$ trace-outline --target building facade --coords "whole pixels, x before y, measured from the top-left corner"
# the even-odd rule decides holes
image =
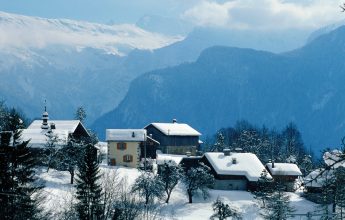
[[[200,143],[199,138],[201,134],[193,128],[186,124],[177,123],[175,119],[172,123],[152,123],[146,126],[145,128],[150,136],[156,140],[160,143],[159,149],[162,153],[169,154],[184,155],[188,154],[193,156],[197,154],[197,152]]]

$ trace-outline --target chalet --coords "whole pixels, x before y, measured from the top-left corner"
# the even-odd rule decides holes
[[[29,125],[27,129],[23,129],[21,135],[21,139],[24,141],[30,140],[28,147],[35,149],[41,148],[45,148],[49,137],[56,137],[56,146],[62,146],[66,144],[70,138],[80,139],[85,138],[89,138],[90,136],[87,130],[79,120],[49,120],[48,111],[47,113],[46,108],[42,115],[42,120],[35,120]]]
[[[249,153],[230,153],[229,149],[223,152],[213,152],[205,153],[201,160],[203,163],[211,168],[211,171],[215,178],[215,183],[214,188],[221,190],[256,190],[257,182],[265,168],[255,154]],[[270,174],[268,178],[271,178]]]
[[[139,167],[141,161],[145,158],[149,158],[156,159],[156,149],[160,142],[158,142],[146,134],[146,129],[106,129],[106,138],[108,149],[108,164],[113,166],[118,165],[135,168]]]
[[[273,178],[275,182],[279,182],[282,183],[285,188],[285,192],[286,191],[292,192],[295,191],[295,183],[296,179],[300,176],[302,176],[302,174],[300,170],[296,164],[288,163],[266,163],[266,168],[269,172]]]
[[[178,123],[174,119],[172,123],[152,123],[146,126],[145,128],[150,135],[156,140],[160,143],[160,149],[163,153],[168,154],[184,155],[189,154],[193,156],[197,154],[197,150],[200,144],[199,138],[201,134],[187,124]]]

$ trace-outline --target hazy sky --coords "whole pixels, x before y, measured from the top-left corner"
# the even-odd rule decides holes
[[[29,0],[25,1],[21,0],[0,0],[0,11],[50,18],[66,18],[104,23],[112,22],[119,23],[134,23],[142,17],[146,15],[155,15],[182,20],[198,26],[217,26],[231,28],[260,28],[264,29],[287,28],[317,28],[340,20],[345,18],[345,13],[341,13],[339,6],[343,0],[123,0]]]

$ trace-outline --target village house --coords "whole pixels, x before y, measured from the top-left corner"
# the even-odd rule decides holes
[[[106,129],[106,138],[108,149],[108,165],[114,166],[117,165],[135,168],[137,168],[140,166],[140,162],[145,160],[145,158],[156,159],[156,149],[158,145],[159,147],[159,142],[158,142],[149,136],[148,137],[145,129]]]
[[[79,120],[49,120],[49,116],[47,110],[46,112],[46,108],[42,115],[42,120],[35,120],[29,125],[27,129],[22,129],[21,136],[21,141],[30,141],[28,147],[35,149],[46,148],[49,138],[54,138],[56,147],[60,147],[66,144],[71,138],[78,139],[87,138],[91,138],[87,130]]]
[[[296,164],[288,163],[276,163],[272,162],[274,163],[268,163],[266,164],[266,168],[269,172],[273,178],[275,182],[283,183],[282,184],[285,189],[283,190],[290,192],[294,192],[295,190],[295,183],[296,179],[300,176],[302,176],[302,173]]]
[[[249,153],[230,153],[230,149],[225,149],[224,152],[211,152],[205,153],[201,160],[203,163],[211,168],[211,173],[214,175],[215,179],[214,189],[223,190],[255,190],[257,186],[257,182],[265,168],[264,166],[255,154]],[[268,173],[268,178],[273,178],[269,175]]]
[[[147,133],[160,143],[160,149],[162,153],[167,154],[185,155],[189,154],[193,156],[197,154],[197,150],[199,149],[200,142],[199,138],[201,134],[193,128],[187,124],[182,123],[178,123],[174,119],[172,123],[152,123],[146,126]]]

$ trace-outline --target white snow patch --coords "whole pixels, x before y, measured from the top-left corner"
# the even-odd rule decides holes
[[[183,184],[179,183],[172,193],[169,204],[164,204],[164,198],[162,198],[162,209],[161,216],[165,219],[192,220],[208,220],[213,213],[212,204],[218,197],[222,198],[224,202],[229,203],[243,214],[243,219],[261,219],[259,205],[250,192],[240,191],[210,190],[210,197],[205,200],[200,196],[193,197],[193,203],[189,204]],[[44,207],[56,213],[63,210],[68,203],[72,199],[75,189],[73,185],[69,184],[70,178],[69,173],[64,171],[58,171],[51,169],[48,173],[43,170],[39,170],[39,178],[46,181],[46,187],[43,189],[47,196],[44,201]],[[128,188],[133,184],[136,178],[140,175],[140,171],[134,168],[116,167],[101,165],[101,170],[105,172],[116,172],[120,178],[127,178]],[[297,193],[288,193],[291,201],[291,205],[296,209],[296,213],[306,214],[308,212],[314,211],[317,209],[317,205],[306,200]],[[295,217],[295,219],[299,219],[299,217]]]

